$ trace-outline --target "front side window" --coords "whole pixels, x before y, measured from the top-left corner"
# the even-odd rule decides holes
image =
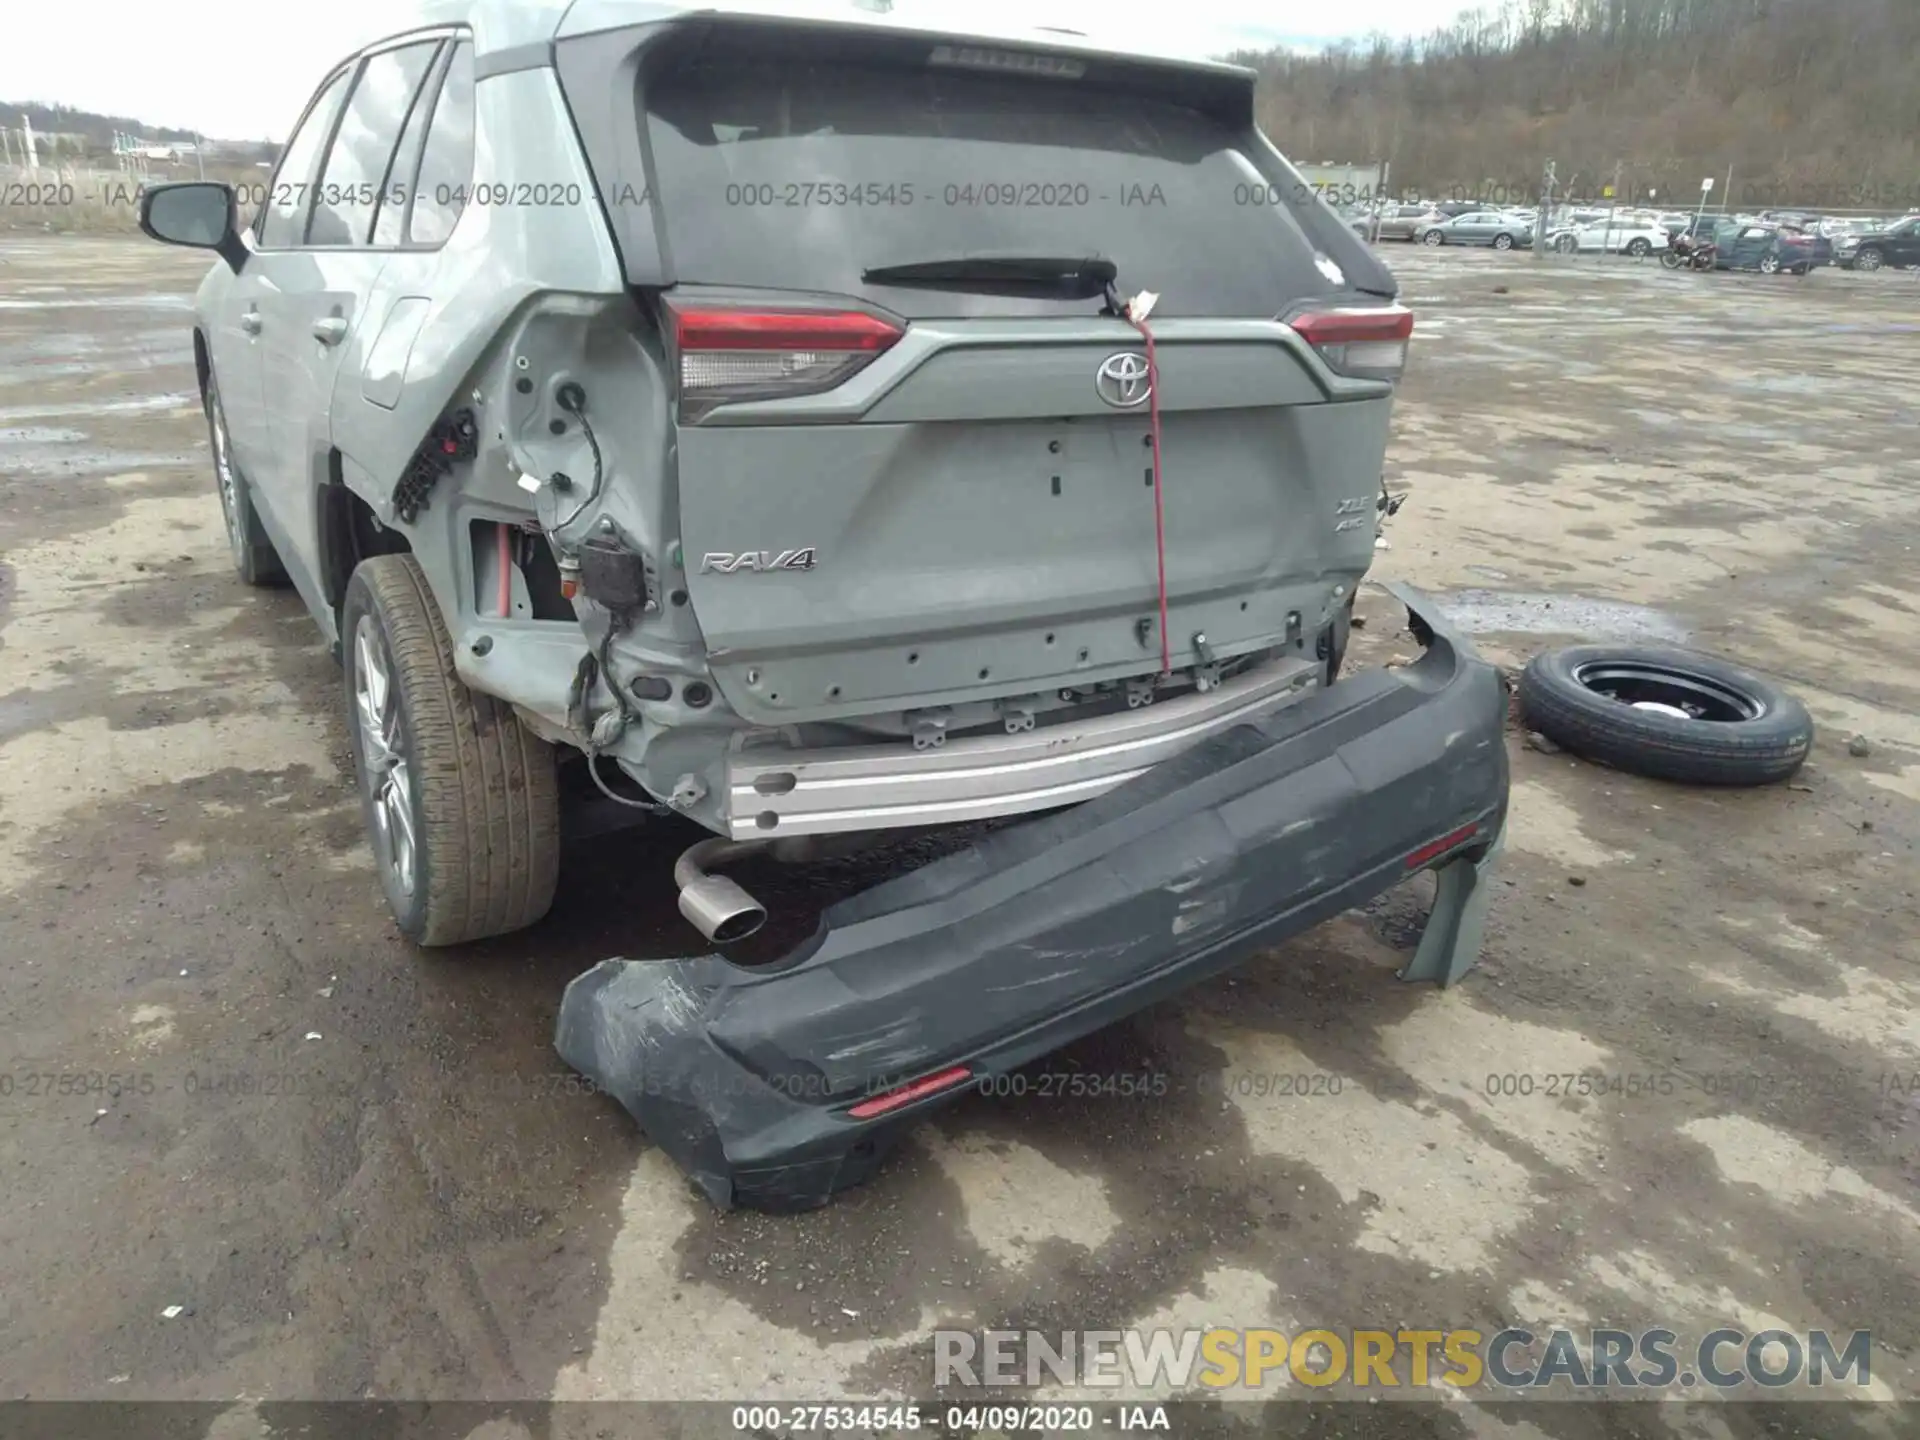
[[[276,249],[299,244],[305,231],[312,200],[314,172],[353,73],[350,67],[342,70],[326,83],[287,145],[268,191],[256,232],[261,246]]]

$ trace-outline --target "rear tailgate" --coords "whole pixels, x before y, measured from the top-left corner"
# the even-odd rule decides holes
[[[810,340],[747,359],[687,341],[677,451],[681,533],[690,597],[723,693],[739,713],[768,724],[1025,694],[1160,669],[1156,480],[1163,509],[1169,647],[1177,669],[1207,649],[1224,660],[1325,624],[1334,578],[1356,580],[1369,563],[1391,385],[1336,375],[1280,317],[1307,308],[1388,301],[1392,280],[1213,89],[1185,94],[1176,69],[1091,67],[1069,56],[987,50],[916,37],[711,22],[662,41],[641,69],[640,106],[655,202],[645,251],[661,256],[664,316],[740,313],[778,327],[782,313],[839,316],[879,337],[866,353],[837,358]],[[1142,337],[1092,295],[1048,297],[1029,288],[884,282],[869,270],[982,256],[1091,257],[1112,262],[1121,294],[1151,290],[1162,418],[1161,472],[1153,468]]]

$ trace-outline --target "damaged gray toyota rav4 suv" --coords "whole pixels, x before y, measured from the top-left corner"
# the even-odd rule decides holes
[[[1508,794],[1500,682],[1420,595],[1398,590],[1426,654],[1405,669],[1340,676],[1354,592],[1372,561],[1391,404],[1413,329],[1390,274],[1255,128],[1249,71],[1103,48],[1075,35],[953,33],[855,9],[610,0],[469,0],[336,66],[307,106],[255,214],[218,184],[158,185],[142,201],[149,236],[217,250],[192,335],[234,562],[248,583],[290,580],[342,657],[356,764],[379,872],[400,930],[422,945],[451,945],[537,922],[557,886],[561,771],[575,766],[613,800],[681,814],[711,831],[674,868],[685,919],[716,945],[754,931],[766,911],[722,866],[750,852],[787,861],[912,830],[993,821],[939,859],[827,907],[809,941],[767,966],[708,956],[599,966],[569,987],[558,1041],[722,1202],[816,1203],[866,1171],[891,1135],[930,1106],[1429,869],[1439,871],[1433,915],[1404,977],[1447,983],[1472,964]]]

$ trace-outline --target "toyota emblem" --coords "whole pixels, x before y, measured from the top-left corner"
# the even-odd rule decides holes
[[[1096,389],[1102,401],[1116,408],[1134,408],[1147,401],[1151,393],[1150,371],[1146,358],[1141,352],[1127,351],[1111,355],[1100,365],[1096,375]]]

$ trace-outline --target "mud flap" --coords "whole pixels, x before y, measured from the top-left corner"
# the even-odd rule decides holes
[[[872,1172],[893,1143],[931,1108],[1235,965],[1432,867],[1439,872],[1431,917],[1401,979],[1452,985],[1475,963],[1488,909],[1487,871],[1501,846],[1507,805],[1506,696],[1497,676],[1421,595],[1393,585],[1427,654],[1412,667],[1364,673],[1208,738],[1094,801],[1001,830],[957,852],[832,905],[811,939],[778,963],[750,970],[715,955],[645,961],[607,960],[571,983],[562,1001],[555,1040],[561,1057],[625,1107],[716,1205],[791,1210],[819,1205]]]

